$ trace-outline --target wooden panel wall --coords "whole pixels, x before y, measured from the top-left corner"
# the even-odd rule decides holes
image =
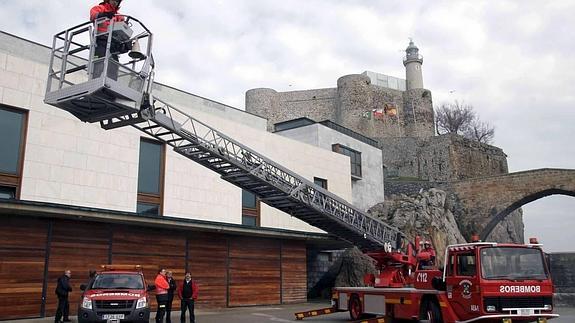
[[[199,308],[207,308],[288,303],[306,301],[306,248],[303,242],[208,233],[173,231],[92,222],[39,219],[3,215],[0,219],[0,320],[15,318],[38,317],[42,315],[42,293],[45,292],[45,316],[54,316],[58,298],[54,294],[57,279],[67,268],[72,271],[71,315],[75,315],[81,293],[79,285],[87,282],[89,271],[109,263],[143,265],[148,284],[153,284],[158,268],[162,267],[174,271],[176,280],[181,283],[185,272],[186,264],[200,287]],[[152,297],[152,309],[156,306],[154,297]],[[49,265],[45,269],[46,259]]]
[[[296,241],[284,241],[282,244],[281,256],[282,270],[282,304],[304,302],[307,300],[307,282],[306,248],[305,243]]]
[[[229,248],[229,306],[238,306],[272,304],[281,304],[280,293],[281,276],[280,271],[280,240],[263,239],[243,237],[230,237]]]
[[[185,271],[185,255],[186,237],[181,233],[156,229],[142,229],[125,226],[114,227],[112,247],[112,263],[141,265],[144,269],[147,284],[153,284],[159,268],[165,268],[174,272],[174,278],[178,281],[182,281]],[[155,297],[151,297],[152,310],[156,308],[156,304]]]
[[[228,239],[221,235],[211,234],[192,233],[188,241],[188,267],[193,279],[198,283],[199,289],[199,298],[196,304],[199,308],[214,307],[225,307],[227,304],[227,267]]]
[[[0,320],[15,318],[39,317],[41,313],[43,282],[45,263],[45,252],[49,223],[46,221],[2,217],[0,227]]]
[[[80,285],[88,282],[89,274],[90,269],[99,270],[101,265],[108,263],[108,258],[110,230],[107,224],[73,221],[55,221],[52,230],[52,239],[50,245],[48,280],[46,295],[46,315],[51,316],[55,315],[57,306],[57,297],[55,293],[58,277],[62,276],[67,268],[72,271],[71,283],[73,290],[69,296],[70,308],[70,315],[76,315],[79,301],[82,293],[80,289]]]

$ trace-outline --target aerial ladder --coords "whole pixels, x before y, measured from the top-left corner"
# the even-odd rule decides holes
[[[396,249],[403,236],[397,229],[363,212],[343,199],[324,189],[248,147],[153,95],[154,61],[152,51],[153,36],[149,29],[134,17],[126,16],[123,22],[111,22],[107,32],[100,32],[93,26],[109,19],[102,18],[93,23],[87,22],[58,33],[53,38],[45,102],[72,114],[82,121],[92,123],[99,122],[102,128],[107,130],[130,125],[172,147],[174,151],[220,174],[221,178],[243,189],[253,192],[263,202],[366,250]],[[107,37],[106,57],[94,57],[96,37]],[[132,50],[124,55],[112,52],[115,43],[127,43]]]

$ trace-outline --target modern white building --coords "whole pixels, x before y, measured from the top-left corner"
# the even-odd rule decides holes
[[[350,177],[352,181],[352,204],[365,211],[384,200],[384,181],[382,151],[378,147],[376,141],[328,120],[318,122],[304,117],[275,124],[275,133],[290,138],[348,156],[350,160]],[[314,177],[314,181],[325,188],[330,189],[331,183],[326,178]]]

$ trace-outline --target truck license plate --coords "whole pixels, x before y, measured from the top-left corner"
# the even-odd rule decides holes
[[[124,314],[103,314],[102,317],[102,319],[107,320],[118,320],[123,319],[125,318]]]
[[[534,309],[521,309],[520,311],[520,315],[523,316],[527,316],[534,315]]]

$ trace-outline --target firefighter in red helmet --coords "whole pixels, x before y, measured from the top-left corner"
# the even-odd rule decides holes
[[[118,12],[122,0],[104,0],[104,1],[90,9],[90,21],[95,22],[99,19],[104,18],[108,18],[96,25],[96,39],[95,58],[101,58],[106,56],[106,50],[108,38],[108,34],[102,34],[107,32],[111,22],[119,22],[124,21],[124,17]],[[110,48],[111,58],[117,63],[110,62],[108,68],[108,78],[117,79],[118,71],[118,55],[126,52],[130,50],[130,43],[122,43],[112,39]],[[95,64],[93,74],[95,78],[99,77],[103,71],[104,61]]]

